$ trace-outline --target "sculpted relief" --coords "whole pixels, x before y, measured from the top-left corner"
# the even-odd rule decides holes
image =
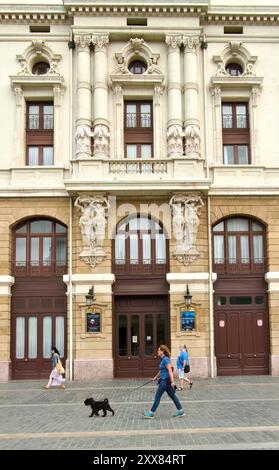
[[[176,243],[174,257],[185,265],[187,265],[193,262],[198,258],[200,254],[197,247],[197,238],[198,228],[200,221],[200,210],[204,204],[200,196],[192,195],[179,194],[172,197],[170,201],[170,205],[172,209],[172,223],[173,233]]]
[[[105,197],[100,195],[90,196],[84,195],[86,196],[79,196],[75,202],[75,206],[80,210],[81,214],[79,221],[79,224],[81,231],[83,247],[80,257],[87,263],[94,267],[98,264],[105,258],[104,243],[106,222],[107,212],[109,207],[109,203]]]

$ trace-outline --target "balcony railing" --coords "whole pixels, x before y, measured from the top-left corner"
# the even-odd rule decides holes
[[[136,259],[132,259],[128,261],[123,259],[116,259],[114,262],[114,272],[117,274],[148,274],[146,273],[155,274],[166,274],[166,259],[156,259],[156,263],[152,263],[151,259],[144,259],[140,260]]]
[[[240,273],[244,272],[257,273],[264,273],[266,269],[266,258],[242,258],[241,260],[234,258],[214,258],[214,271],[218,273]]]
[[[128,160],[124,161],[115,162],[109,162],[109,173],[112,174],[167,174],[167,161],[161,160],[147,160],[149,161],[143,160],[137,160],[135,161]]]

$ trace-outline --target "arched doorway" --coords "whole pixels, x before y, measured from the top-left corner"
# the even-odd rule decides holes
[[[114,340],[114,376],[119,377],[136,377],[153,376],[158,368],[157,348],[160,343],[169,343],[169,327],[168,286],[166,280],[166,274],[168,266],[168,244],[163,228],[158,222],[147,216],[136,216],[131,218],[127,218],[118,224],[113,247],[114,271],[116,278],[114,286],[114,313],[113,318]]]
[[[12,290],[11,341],[12,379],[36,379],[48,377],[51,369],[51,346],[55,345],[60,352],[62,360],[65,365],[66,353],[66,316],[67,312],[66,293],[66,287],[62,279],[67,267],[67,228],[59,222],[49,219],[42,218],[25,221],[16,226],[13,230],[13,274],[15,278],[15,283]]]
[[[217,375],[261,375],[269,373],[269,325],[267,291],[264,275],[266,270],[266,233],[264,225],[255,220],[243,217],[231,217],[216,224],[213,228],[213,270],[218,274],[214,289],[215,352],[217,363]]]

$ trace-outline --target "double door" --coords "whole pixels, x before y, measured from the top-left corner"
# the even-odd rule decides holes
[[[116,297],[115,304],[115,346],[114,351],[115,377],[147,377],[154,376],[158,370],[159,362],[157,355],[157,349],[160,344],[168,344],[168,300],[167,296],[131,296],[127,297]]]
[[[215,294],[215,349],[217,364],[217,375],[263,375],[269,373],[269,337],[268,318],[267,297],[265,293],[252,294],[248,293],[238,295],[222,293],[222,295]]]

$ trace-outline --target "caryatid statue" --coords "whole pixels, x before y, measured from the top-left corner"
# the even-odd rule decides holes
[[[199,256],[199,252],[197,248],[197,238],[198,228],[200,221],[200,209],[204,204],[200,196],[196,195],[177,194],[172,197],[170,201],[170,205],[172,209],[172,221],[173,233],[176,243],[174,254],[175,258],[187,265],[195,260]]]

